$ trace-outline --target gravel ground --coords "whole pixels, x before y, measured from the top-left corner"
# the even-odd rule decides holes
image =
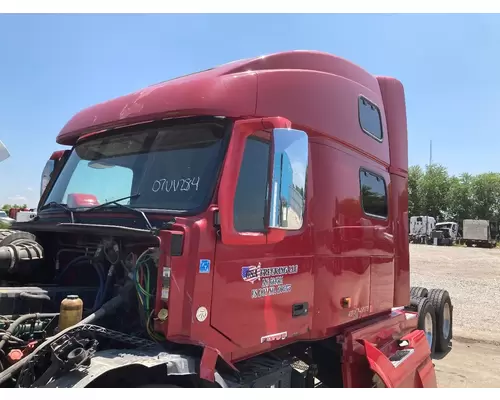
[[[500,249],[489,249],[458,247],[452,247],[410,244],[411,286],[423,286],[427,288],[439,288],[447,290],[450,295],[454,309],[453,314],[454,339],[464,338],[482,342],[500,345]]]
[[[500,348],[494,345],[481,343],[470,343],[454,340],[452,349],[444,358],[434,359],[435,369],[438,386],[440,388],[496,388],[500,387]]]
[[[439,387],[449,388],[468,387],[500,387],[500,249],[487,249],[460,247],[451,247],[423,245],[410,245],[411,286],[446,289],[450,294],[453,306],[453,338],[451,351],[444,355],[439,356],[434,360],[436,373]]]

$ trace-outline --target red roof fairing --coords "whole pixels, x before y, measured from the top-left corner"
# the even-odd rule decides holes
[[[308,51],[292,51],[230,63],[208,70],[163,82],[133,93],[86,108],[75,115],[63,128],[57,138],[58,143],[64,145],[74,145],[81,135],[113,128],[160,119],[194,115],[207,115],[233,117],[235,118],[255,115],[257,103],[257,78],[254,72],[266,70],[306,70],[334,74],[356,82],[375,92],[379,91],[375,78],[359,67],[343,59],[325,53]]]
[[[99,131],[159,119],[193,115],[208,115],[234,117],[251,115],[255,112],[256,96],[256,75],[246,72],[227,75],[216,69],[165,82],[91,107],[76,114],[63,128],[57,138],[58,143],[64,145],[74,145],[80,136],[95,131]]]

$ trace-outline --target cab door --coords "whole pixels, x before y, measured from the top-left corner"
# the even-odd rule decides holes
[[[266,235],[270,225],[284,227],[283,239],[275,243],[266,242],[240,245],[224,243],[224,231],[216,246],[211,317],[211,325],[226,336],[238,346],[247,348],[273,341],[285,341],[308,332],[311,325],[311,311],[313,296],[313,266],[311,237],[308,233],[303,211],[305,188],[293,181],[294,159],[287,154],[276,155],[276,145],[257,134],[248,136],[246,140],[235,192],[233,209],[234,229],[247,235]],[[280,177],[276,177],[275,169],[280,171]],[[305,168],[302,177],[305,185]]]

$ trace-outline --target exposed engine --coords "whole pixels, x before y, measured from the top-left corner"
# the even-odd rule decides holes
[[[149,241],[126,238],[103,237],[63,233],[34,235],[29,232],[1,230],[0,235],[0,386],[42,386],[65,371],[84,366],[98,348],[112,344],[113,348],[129,348],[146,347],[163,340],[162,336],[154,331],[152,319],[157,280],[158,246],[153,237]],[[98,326],[92,325],[98,319]]]

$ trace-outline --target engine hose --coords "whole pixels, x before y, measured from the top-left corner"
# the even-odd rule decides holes
[[[30,319],[34,319],[47,318],[55,317],[59,315],[59,313],[45,313],[43,314],[39,313],[34,314],[27,314],[20,317],[10,324],[8,329],[6,331],[2,336],[2,340],[0,342],[0,351],[1,351],[6,342],[7,342],[18,326],[24,322]]]
[[[59,274],[56,279],[59,281],[64,274],[72,267],[82,264],[88,265],[91,264],[94,268],[98,276],[99,282],[99,290],[97,293],[92,310],[96,309],[100,306],[102,293],[104,291],[105,281],[105,274],[101,265],[101,264],[93,262],[91,258],[85,255],[76,258],[69,262],[65,267]]]
[[[37,354],[39,352],[44,348],[51,344],[55,340],[59,338],[76,327],[81,325],[88,324],[96,320],[113,311],[126,301],[130,294],[135,288],[133,281],[127,281],[118,295],[107,302],[98,310],[76,324],[63,330],[57,334],[47,339],[31,353],[0,373],[0,386],[9,379]]]
[[[104,272],[104,268],[101,263],[97,262],[93,264],[95,268],[98,272],[100,283],[99,287],[99,291],[97,293],[92,310],[92,312],[93,312],[99,308],[103,303],[104,299],[104,293],[106,289],[106,283],[108,278],[107,278],[105,273]]]
[[[100,292],[98,293],[99,297],[98,301],[96,301],[96,303],[92,311],[94,311],[100,307],[104,301],[111,285],[115,271],[115,266],[114,264],[109,268],[108,272],[104,285],[104,286]]]
[[[11,340],[11,339],[23,342],[25,340],[23,340],[18,336],[28,333],[35,332],[39,332],[43,331],[46,325],[43,321],[39,320],[38,321],[30,323],[30,322],[23,324],[19,325],[16,329],[15,334],[17,335],[17,339],[16,340],[16,336],[12,336],[8,339]],[[4,332],[1,333],[5,333],[5,330]]]
[[[77,257],[76,258],[69,262],[63,270],[59,273],[58,278],[59,280],[63,274],[73,266],[80,264],[91,264],[95,269],[101,281],[104,276],[104,272],[94,263],[93,263],[91,258],[85,255]]]
[[[43,259],[43,249],[40,244],[32,240],[23,240],[23,241],[15,244],[11,244],[0,247],[0,270],[6,270],[11,272],[15,269],[18,262],[25,261],[39,260]]]
[[[32,299],[43,300],[49,300],[50,302],[51,298],[46,294],[35,294],[27,292],[22,292],[18,295],[21,297]]]
[[[107,302],[102,305],[102,307],[82,320],[78,325],[89,324],[96,320],[101,318],[109,312],[115,310],[119,306],[126,300],[126,296],[132,291],[135,290],[135,286],[132,281],[128,281],[123,287],[120,294],[111,299]]]

